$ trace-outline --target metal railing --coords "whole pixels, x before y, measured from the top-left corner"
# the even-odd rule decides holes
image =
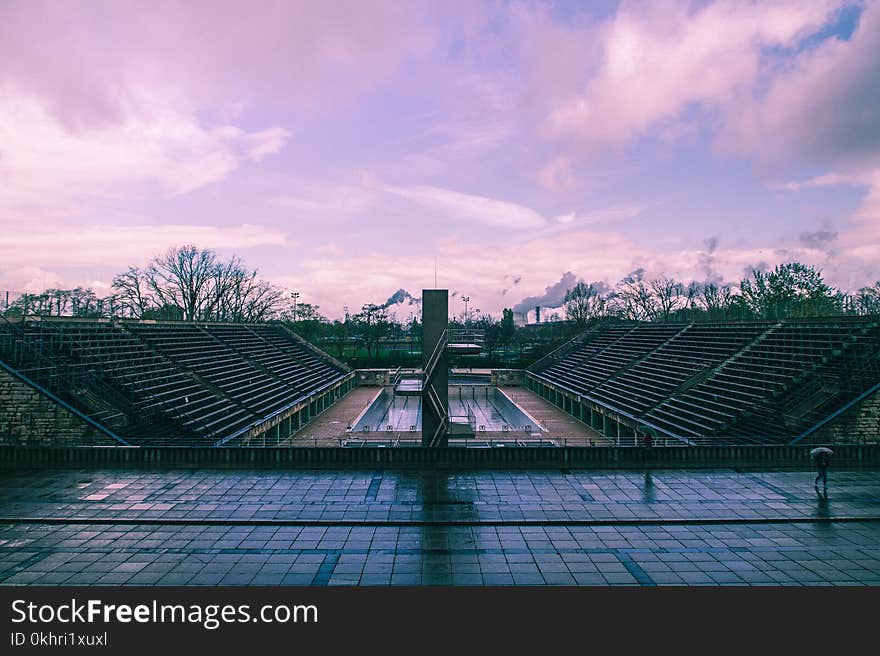
[[[457,438],[450,436],[449,446],[478,448],[483,447],[517,446],[524,447],[546,446],[584,448],[621,448],[648,449],[752,446],[786,446],[790,444],[790,437],[760,437],[692,438],[692,444],[687,445],[676,439],[668,438],[654,438],[650,447],[646,446],[644,437],[621,437],[617,438],[553,437],[537,438],[493,436],[489,437]],[[421,440],[417,438],[406,438],[397,433],[393,437],[377,435],[377,436],[338,437],[337,442],[340,447],[376,447],[421,446]],[[880,444],[880,437],[853,436],[817,439],[813,444],[833,447],[846,445],[861,446]],[[309,446],[305,442],[297,446]]]
[[[428,441],[430,446],[438,446],[443,435],[447,433],[449,420],[447,409],[444,406],[434,385],[432,378],[438,365],[442,359],[447,347],[449,331],[448,329],[442,332],[424,369],[423,396],[427,399],[436,415],[440,420],[433,434]]]
[[[455,344],[472,344],[481,345],[484,343],[485,335],[484,331],[472,329],[449,329],[445,332],[447,333],[448,343]]]
[[[695,449],[715,447],[776,447],[795,446],[805,448],[816,446],[826,446],[833,449],[838,446],[880,446],[880,437],[852,436],[814,438],[792,445],[789,438],[761,437],[693,438],[690,446],[672,438],[654,438],[651,446],[646,446],[643,437],[529,437],[525,435],[496,435],[486,436],[479,434],[473,437],[458,437],[451,435],[448,441],[449,447],[484,448],[512,448],[559,447],[579,449],[598,449],[619,448],[661,452],[667,449]],[[422,447],[422,442],[418,433],[380,431],[374,434],[342,435],[334,437],[318,437],[301,431],[287,436],[272,436],[264,435],[245,441],[215,445],[216,449],[254,448],[259,449],[287,448]],[[77,411],[75,412],[98,429],[84,441],[80,440],[75,445],[105,449],[117,446],[109,446],[104,436],[109,435],[122,442],[118,446],[178,449],[183,448],[203,448],[207,446],[204,441],[182,436],[138,438],[118,436]],[[0,445],[5,445],[7,436],[0,429]],[[16,442],[13,446],[27,448],[29,444]]]
[[[450,437],[448,441],[449,447],[458,448],[526,448],[549,447],[560,447],[564,446],[559,439],[546,438],[539,440],[535,440],[504,438],[462,438]],[[421,440],[412,438],[403,438],[396,436],[392,438],[380,439],[358,438],[339,438],[339,448],[421,448]]]

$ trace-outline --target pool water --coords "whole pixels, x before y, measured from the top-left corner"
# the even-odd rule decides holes
[[[536,433],[543,430],[534,419],[512,401],[503,391],[492,385],[450,385],[448,389],[449,397],[449,414],[454,423],[468,423],[474,432],[499,432]],[[382,390],[370,405],[352,424],[351,432],[421,432],[421,396],[410,393],[393,393],[390,387]]]

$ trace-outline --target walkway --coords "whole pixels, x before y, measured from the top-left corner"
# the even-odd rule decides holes
[[[0,584],[237,584],[356,585],[733,584],[880,585],[880,475],[875,471],[832,471],[828,498],[814,492],[811,472],[660,471],[604,472],[581,470],[466,472],[182,471],[60,470],[0,473]]]

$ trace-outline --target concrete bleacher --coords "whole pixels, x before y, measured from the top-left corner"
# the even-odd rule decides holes
[[[133,444],[217,445],[236,437],[298,404],[307,404],[313,396],[344,379],[349,373],[337,362],[306,345],[280,325],[210,324],[203,323],[53,319],[41,319],[0,325],[3,336],[0,358],[28,378],[52,391],[88,416]]]
[[[746,437],[759,435],[780,441],[794,440],[880,380],[880,332],[876,319],[848,318],[735,323],[649,324],[604,322],[528,368],[528,374],[536,381],[546,383],[584,399],[635,429],[643,424],[666,435],[683,438],[721,436]]]

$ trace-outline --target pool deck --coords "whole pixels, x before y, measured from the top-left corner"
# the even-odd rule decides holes
[[[813,489],[813,471],[656,470],[638,471],[557,470],[464,472],[340,471],[141,471],[113,469],[0,472],[0,585],[557,585],[880,585],[880,471],[832,470],[826,496]]]
[[[291,438],[283,442],[281,446],[340,446],[340,438],[370,438],[379,439],[387,437],[409,440],[420,440],[421,431],[410,432],[405,426],[388,434],[384,431],[365,433],[355,432],[347,434],[346,427],[358,417],[382,388],[376,387],[357,387],[305,426]],[[613,445],[613,441],[603,437],[589,427],[575,419],[527,388],[511,386],[498,388],[540,425],[545,432],[532,432],[531,437],[535,439],[553,439],[572,446],[588,446],[592,443],[597,446]],[[479,433],[475,438],[504,440],[513,438],[522,439],[525,434],[491,430]]]
[[[339,438],[346,436],[346,429],[350,422],[354,421],[362,410],[382,388],[376,387],[356,387],[286,441],[282,442],[281,446],[339,446]]]
[[[614,444],[613,440],[604,437],[588,426],[554,406],[537,394],[527,388],[518,386],[507,386],[499,388],[530,415],[536,419],[545,432],[540,437],[563,440],[567,444],[573,446],[588,446],[592,443],[597,446],[610,446]]]

